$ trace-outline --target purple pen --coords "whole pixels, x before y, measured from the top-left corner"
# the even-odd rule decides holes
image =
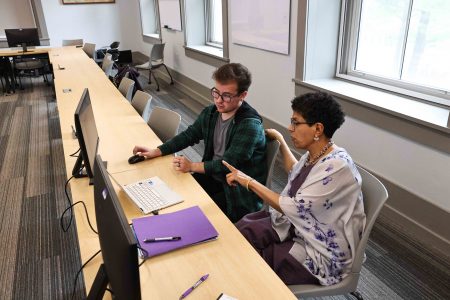
[[[180,300],[185,298],[196,288],[209,277],[209,274],[205,274],[207,275],[202,276],[196,283],[182,294],[179,299],[181,299]]]

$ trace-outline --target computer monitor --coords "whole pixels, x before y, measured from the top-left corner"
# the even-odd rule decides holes
[[[37,28],[21,28],[19,29],[5,29],[6,39],[7,37],[8,46],[11,47],[22,46],[25,53],[27,50],[26,46],[40,46],[40,42]]]
[[[116,300],[127,299],[134,300],[141,299],[139,269],[137,243],[112,184],[100,155],[96,155],[94,171],[96,175],[94,179],[94,198],[96,219],[101,250],[102,251],[103,263],[100,267],[89,294],[88,299],[102,299],[108,282]]]
[[[80,152],[78,158],[72,171],[72,175],[76,178],[85,177],[89,177],[92,183],[95,156],[96,156],[98,147],[99,139],[94,117],[88,89],[86,88],[83,92],[74,116],[76,133],[80,148]]]
[[[125,50],[123,51],[119,51],[119,54],[117,63],[123,65],[127,65],[132,64],[132,51],[130,50]]]

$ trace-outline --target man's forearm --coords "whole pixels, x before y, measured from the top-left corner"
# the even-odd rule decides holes
[[[204,163],[202,162],[194,162],[192,163],[191,164],[191,170],[189,171],[202,174],[206,173],[205,172]]]

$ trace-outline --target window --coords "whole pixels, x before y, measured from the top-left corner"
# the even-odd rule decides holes
[[[206,25],[207,23],[206,33],[207,31],[206,44],[212,46],[222,48],[223,44],[222,15],[222,0],[206,0],[206,16],[207,20]]]
[[[337,76],[362,82],[371,85],[402,93],[447,105],[450,105],[450,57],[448,53],[450,46],[450,19],[448,13],[450,9],[450,1],[444,0],[359,0],[355,1],[344,1],[341,36],[340,57],[338,61],[338,72]]]
[[[159,16],[157,6],[158,3],[157,0],[140,0],[140,7],[141,19],[142,33],[145,41],[154,42],[159,42],[160,36],[160,27]]]
[[[40,0],[18,0],[14,1],[2,1],[0,12],[0,47],[8,47],[5,34],[4,29],[15,28],[37,28],[39,35],[41,45],[44,46],[49,45],[49,39],[41,2]]]
[[[189,57],[217,67],[229,62],[228,55],[228,39],[227,10],[228,0],[184,0],[185,38],[185,54]]]
[[[0,37],[6,38],[5,34],[4,29],[25,28],[32,28],[36,27],[36,23],[34,19],[33,12],[31,6],[28,1],[23,0],[17,1],[6,1],[6,3],[2,4],[2,8],[0,11]]]

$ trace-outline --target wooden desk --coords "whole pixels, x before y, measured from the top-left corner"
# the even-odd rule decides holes
[[[209,273],[210,277],[206,283],[189,296],[193,299],[216,299],[221,292],[240,299],[296,299],[291,292],[238,231],[197,183],[190,174],[177,173],[171,166],[172,156],[167,156],[129,166],[127,161],[135,144],[143,144],[154,147],[160,144],[159,140],[130,104],[110,82],[100,68],[79,49],[73,48],[57,48],[49,51],[49,57],[53,66],[64,65],[65,71],[54,68],[55,84],[67,172],[69,177],[75,159],[68,155],[78,149],[78,143],[72,136],[73,115],[83,89],[88,87],[100,140],[99,154],[108,162],[108,170],[122,185],[153,176],[158,176],[183,197],[185,202],[163,210],[162,214],[198,204],[219,233],[219,239],[215,241],[182,249],[147,260],[140,268],[142,299],[178,299],[181,294],[204,274]],[[75,211],[81,256],[83,262],[100,249],[97,235],[90,231],[83,208],[78,206]],[[88,185],[88,179],[73,179],[70,185],[74,202],[82,200],[86,203],[91,221],[95,225],[95,212],[93,200],[93,187]],[[115,184],[115,188],[128,219],[144,216]],[[98,256],[84,268],[84,276],[88,292],[102,259]],[[70,89],[72,92],[64,93],[62,89]]]
[[[39,47],[32,49],[30,48],[27,52],[23,52],[18,48],[0,48],[0,56],[21,56],[32,55],[47,54],[51,49],[52,48],[44,47]]]

